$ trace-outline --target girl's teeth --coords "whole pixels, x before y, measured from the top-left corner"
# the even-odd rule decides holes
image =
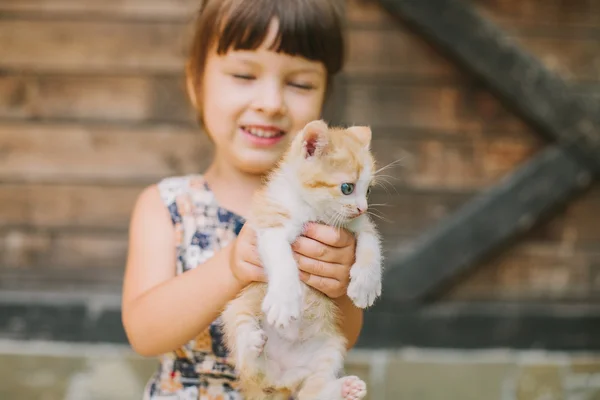
[[[275,131],[268,131],[256,128],[247,128],[248,132],[255,136],[267,138],[272,137],[278,136],[280,133]]]

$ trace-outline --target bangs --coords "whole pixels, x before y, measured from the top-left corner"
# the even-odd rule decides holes
[[[220,27],[217,44],[217,53],[223,54],[230,50],[255,50],[262,45],[268,34],[270,25],[273,20],[278,21],[278,30],[276,38],[270,46],[270,50],[292,56],[300,56],[309,60],[323,62],[329,75],[335,74],[342,69],[344,54],[344,48],[343,35],[339,11],[336,7],[335,1],[327,0],[287,0],[283,1],[263,0],[246,1],[224,0],[219,15],[213,26]]]

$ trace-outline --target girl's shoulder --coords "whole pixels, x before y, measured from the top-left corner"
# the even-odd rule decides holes
[[[174,176],[161,179],[156,185],[158,192],[163,203],[169,211],[171,219],[174,224],[181,222],[182,217],[189,214],[193,214],[195,209],[208,206],[213,202],[212,195],[208,188],[203,175],[199,174],[192,174],[188,175]]]
[[[157,183],[156,186],[162,199],[165,204],[170,204],[175,201],[180,197],[188,197],[207,192],[208,190],[203,174],[190,174],[188,175],[172,176],[164,178]]]

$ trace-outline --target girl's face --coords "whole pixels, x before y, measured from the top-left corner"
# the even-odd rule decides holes
[[[218,55],[214,49],[207,56],[203,80],[201,104],[204,124],[206,129],[215,142],[217,161],[227,163],[246,173],[265,174],[279,160],[293,138],[308,122],[320,118],[326,87],[327,74],[323,64],[297,56],[292,56],[268,50],[277,34],[277,24],[272,22],[266,40],[257,50],[247,51],[230,50],[224,55]]]

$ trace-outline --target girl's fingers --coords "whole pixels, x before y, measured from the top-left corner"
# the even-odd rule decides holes
[[[334,279],[305,273],[306,272],[301,272],[300,277],[303,282],[328,296],[328,297],[335,298],[339,297],[345,293],[345,289],[340,283],[340,282]]]
[[[315,223],[310,223],[306,225],[303,235],[329,246],[340,248],[349,246],[355,241],[354,235],[348,231],[342,228],[336,228],[331,226]]]
[[[309,274],[333,279],[338,281],[343,284],[349,281],[349,273],[346,268],[342,265],[325,262],[305,256],[297,253],[295,256],[299,269]]]
[[[308,237],[300,236],[296,240],[292,245],[292,248],[295,252],[310,258],[317,259],[321,261],[328,262],[339,263],[339,261],[345,259],[343,249],[333,247]]]

